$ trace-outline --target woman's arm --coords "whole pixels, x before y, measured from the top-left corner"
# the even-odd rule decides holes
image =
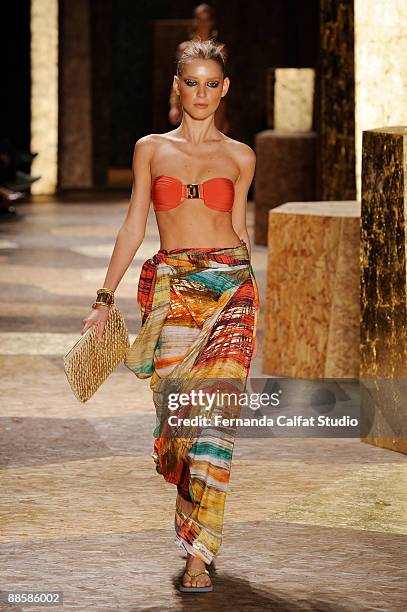
[[[240,174],[235,186],[235,194],[232,212],[232,224],[234,229],[240,238],[245,241],[249,252],[249,257],[251,257],[251,244],[247,229],[247,195],[254,176],[256,161],[256,154],[249,146],[239,142],[238,153],[236,160],[240,169]]]
[[[149,136],[137,140],[134,150],[132,168],[133,166],[133,183],[129,206],[126,217],[118,233],[113,251],[103,286],[114,291],[117,287],[132,261],[144,238],[151,199],[151,178],[150,163],[152,152],[152,145]]]
[[[151,199],[151,175],[150,164],[153,148],[150,136],[145,136],[137,141],[135,145],[132,164],[133,172],[133,184],[128,211],[118,233],[103,285],[104,287],[115,291],[132,261],[144,238]],[[99,339],[103,334],[104,325],[108,315],[108,306],[100,305],[90,311],[88,316],[83,320],[84,326],[82,330],[82,334],[93,325],[97,325]]]

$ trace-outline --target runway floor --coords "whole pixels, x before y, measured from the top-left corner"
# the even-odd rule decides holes
[[[129,611],[154,610],[205,611],[232,610],[304,611],[405,611],[407,607],[407,456],[368,445],[356,439],[241,438],[237,439],[227,505],[223,547],[212,572],[214,590],[211,594],[187,595],[177,592],[177,581],[185,561],[175,543],[173,529],[174,489],[156,473],[151,455],[154,416],[148,380],[139,380],[122,364],[89,402],[82,404],[74,398],[63,372],[62,354],[76,341],[96,290],[102,284],[116,234],[127,210],[127,200],[84,202],[77,200],[63,203],[41,202],[19,206],[20,220],[0,223],[1,328],[0,332],[1,388],[1,522],[0,539],[1,591],[63,591],[64,610]],[[136,295],[138,275],[143,262],[160,248],[153,214],[149,217],[147,236],[117,292],[117,301],[134,336],[140,324]],[[253,246],[253,265],[263,296],[266,276],[266,247]],[[261,375],[261,345],[250,375]],[[42,610],[37,606],[8,608],[5,604],[1,609]],[[261,316],[258,336],[262,339],[263,321]],[[250,205],[250,227],[252,232],[253,211]]]

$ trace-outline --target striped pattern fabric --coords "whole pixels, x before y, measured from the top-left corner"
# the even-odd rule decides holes
[[[245,242],[241,241],[240,246],[225,248],[194,248],[162,250],[143,263],[138,286],[138,298],[142,319],[142,327],[125,358],[125,365],[140,378],[149,378],[157,417],[153,455],[157,471],[169,482],[176,485],[179,495],[193,503],[193,512],[187,517],[178,511],[175,520],[176,542],[188,552],[201,557],[206,563],[210,563],[221,547],[224,510],[230,475],[236,431],[234,427],[214,424],[214,415],[238,416],[239,408],[235,404],[227,405],[220,399],[211,403],[189,403],[174,410],[169,407],[169,393],[188,393],[192,391],[242,393],[245,389],[251,361],[259,308],[259,297],[257,285]],[[207,422],[185,427],[182,418],[207,417]],[[181,424],[169,425],[168,416],[177,416]]]

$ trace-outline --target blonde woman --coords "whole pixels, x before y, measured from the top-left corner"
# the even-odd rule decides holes
[[[173,85],[183,109],[181,125],[168,133],[147,135],[136,142],[133,161],[134,181],[128,212],[118,235],[100,296],[108,302],[143,241],[150,204],[152,199],[162,248],[143,263],[138,286],[138,297],[143,325],[126,357],[126,366],[140,378],[149,378],[157,417],[152,454],[158,473],[177,488],[175,507],[175,540],[186,554],[186,566],[180,582],[180,590],[205,592],[213,589],[208,568],[221,547],[225,503],[229,480],[236,429],[216,422],[219,415],[237,415],[238,410],[219,401],[219,394],[211,405],[189,401],[170,407],[168,388],[191,395],[197,386],[213,391],[216,387],[236,392],[244,391],[251,361],[254,354],[259,299],[257,286],[250,260],[251,246],[246,224],[247,195],[255,170],[255,154],[251,148],[222,134],[216,127],[214,119],[216,110],[229,87],[221,48],[211,41],[193,41],[185,49],[178,63]],[[108,305],[95,305],[84,321],[83,331],[95,324],[101,337],[108,314]],[[200,418],[199,425],[191,429],[187,419]]]

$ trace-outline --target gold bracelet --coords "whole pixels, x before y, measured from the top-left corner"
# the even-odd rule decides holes
[[[103,288],[98,290],[97,291],[97,296],[95,304],[96,303],[102,303],[108,305],[114,304],[114,293],[112,290]]]
[[[106,287],[102,287],[102,288],[97,290],[96,293],[98,293],[100,291],[107,291],[109,293],[114,293],[113,289],[109,289]]]
[[[114,291],[110,289],[102,287],[102,288],[97,290],[97,294],[101,293],[102,292],[110,293],[110,294],[114,295]]]
[[[92,304],[92,308],[97,308],[98,305],[103,305],[109,308],[113,305],[103,302],[101,302],[97,301]]]
[[[95,302],[100,303],[107,304],[105,305],[110,305],[114,304],[114,297],[110,296],[112,295],[104,294],[99,294],[96,299]]]

